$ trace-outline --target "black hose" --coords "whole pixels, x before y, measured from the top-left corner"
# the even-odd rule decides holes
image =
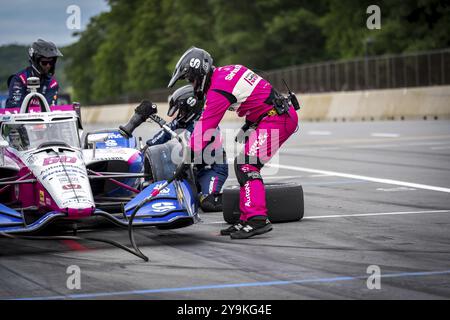
[[[138,255],[140,257],[146,261],[149,261],[148,257],[143,254],[137,246],[135,241],[134,236],[133,222],[136,215],[139,210],[140,209],[154,197],[152,196],[146,198],[137,205],[134,208],[133,212],[129,218],[128,231],[130,242],[135,252],[134,254]],[[174,174],[170,179],[166,181],[167,186],[168,185],[178,178],[185,168],[186,165],[182,162],[177,168]],[[164,187],[160,187],[161,189]]]
[[[149,259],[149,258],[143,254],[137,246],[134,237],[133,221],[138,211],[144,204],[148,202],[149,201],[143,201],[142,203],[138,204],[135,208],[131,216],[130,217],[128,227],[128,231],[130,242],[135,252],[134,254],[138,256],[148,263]]]

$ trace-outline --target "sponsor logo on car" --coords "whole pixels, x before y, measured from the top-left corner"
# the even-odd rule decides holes
[[[161,213],[166,212],[170,210],[176,209],[176,206],[171,203],[167,202],[161,202],[152,205],[152,209],[156,212]]]
[[[62,163],[76,163],[77,159],[76,157],[64,156],[58,156],[54,157],[49,157],[45,158],[43,162],[43,166],[49,165],[61,162]]]
[[[61,184],[66,184],[71,183],[78,182],[78,177],[71,175],[68,177],[66,175],[62,176],[62,177],[58,179]]]
[[[63,185],[62,189],[63,188],[65,190],[80,189],[81,189],[81,185],[77,184],[66,184],[68,185]]]
[[[108,133],[108,139],[116,139],[120,138],[120,139],[124,138],[120,133],[112,132],[110,133]]]
[[[170,193],[170,189],[167,187],[165,188],[161,190],[160,190],[159,194],[168,194]],[[158,184],[155,187],[155,189],[158,189],[164,184],[162,183]]]
[[[38,99],[34,98],[32,99],[31,100],[30,105],[39,105],[40,103],[40,101]]]
[[[121,157],[115,157],[109,156],[107,157],[96,157],[95,161],[96,160],[125,160]]]
[[[109,147],[117,146],[118,145],[116,141],[114,140],[107,140],[106,142],[105,140],[105,145]]]
[[[89,205],[89,206],[93,204],[89,199],[83,197],[80,197],[76,198],[68,199],[64,201],[63,201],[61,206],[64,207],[74,203],[79,204],[85,204]]]
[[[69,175],[70,176],[76,175],[79,177],[84,177],[86,176],[86,172],[79,168],[75,167],[73,168],[65,168],[67,169],[61,168],[61,170],[53,168],[49,171],[44,170],[40,172],[40,179],[44,181],[50,178]]]
[[[44,192],[43,190],[39,190],[39,201],[41,205],[42,203],[42,206],[45,202],[45,197]]]

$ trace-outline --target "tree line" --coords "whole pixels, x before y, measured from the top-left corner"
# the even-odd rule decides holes
[[[166,87],[179,56],[191,46],[202,47],[212,54],[216,65],[243,64],[257,71],[274,69],[318,61],[353,58],[367,54],[372,55],[407,52],[450,47],[450,7],[445,0],[314,0],[108,0],[110,10],[92,18],[84,31],[77,34],[78,41],[63,49],[65,63],[64,76],[73,88],[74,98],[84,104],[114,102],[124,95],[143,95],[151,89]],[[365,24],[368,18],[367,7],[374,4],[379,5],[381,16],[381,29],[369,30]]]

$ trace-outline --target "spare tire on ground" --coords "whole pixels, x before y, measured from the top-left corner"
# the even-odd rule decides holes
[[[272,223],[298,221],[302,219],[304,214],[304,210],[303,191],[302,186],[294,182],[289,183],[269,183],[265,184],[267,213],[269,218]],[[238,221],[240,216],[239,201],[240,185],[234,185],[224,188],[222,202],[223,200],[223,214],[225,222],[232,224]]]

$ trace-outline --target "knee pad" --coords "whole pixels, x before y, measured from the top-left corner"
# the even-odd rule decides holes
[[[242,188],[248,181],[258,179],[262,181],[263,180],[261,175],[259,171],[256,171],[247,164],[237,164],[237,158],[235,158],[234,165],[235,172],[238,182]],[[251,165],[259,169],[261,168],[257,165]]]

